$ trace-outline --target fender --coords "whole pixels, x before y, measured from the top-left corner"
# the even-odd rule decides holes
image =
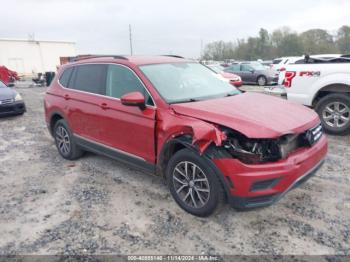
[[[202,120],[186,116],[176,114],[174,111],[170,113],[165,111],[157,110],[157,116],[156,137],[158,150],[157,151],[157,159],[159,159],[161,154],[161,150],[163,146],[167,141],[179,136],[188,135],[192,138],[192,145],[197,147],[200,154],[202,154],[208,147],[212,143],[216,144],[217,146],[221,146],[222,141],[226,139],[226,135],[213,124],[206,122]]]
[[[199,153],[199,149],[193,144],[191,135],[181,135],[170,140],[165,143],[162,148],[161,151],[157,168],[159,173],[163,178],[166,183],[166,176],[164,171],[174,149],[181,149],[186,148],[194,152]],[[221,156],[226,153],[225,157],[232,157],[225,151],[221,150],[212,143],[206,150],[203,155],[219,180],[223,187],[224,188],[225,196],[228,197],[230,193],[230,187],[229,185],[233,186],[231,179],[229,182],[228,182],[220,171],[212,161],[213,158]]]
[[[349,86],[349,91],[347,92],[350,92],[350,71],[348,74],[344,73],[332,73],[318,79],[310,88],[313,95],[314,96],[310,97],[311,101],[312,102],[315,98],[320,90],[325,87],[327,86],[339,84],[337,85],[345,85]]]

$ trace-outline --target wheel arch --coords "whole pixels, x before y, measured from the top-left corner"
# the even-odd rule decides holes
[[[51,136],[53,133],[53,129],[55,125],[57,122],[58,121],[62,119],[65,119],[62,113],[58,112],[53,112],[50,117],[49,120],[49,129]]]
[[[157,166],[157,171],[163,178],[166,182],[166,175],[165,171],[168,163],[171,157],[178,151],[186,148],[198,154],[199,154],[198,148],[192,144],[192,135],[183,135],[176,137],[169,140],[164,144],[160,153]],[[219,170],[211,160],[213,157],[217,156],[215,151],[216,146],[213,144],[208,147],[206,151],[201,156],[206,159],[213,170],[215,174],[218,178],[224,190],[226,199],[227,199],[230,194],[230,187],[224,177]]]
[[[177,152],[182,149],[187,148],[198,153],[198,151],[194,145],[192,143],[192,136],[190,135],[183,135],[176,137],[169,140],[164,144],[160,152],[157,166],[158,170],[163,178],[165,178],[165,172],[164,172],[169,161],[172,156]]]
[[[325,86],[318,90],[318,91],[314,96],[312,102],[312,106],[315,107],[320,99],[324,97],[329,94],[334,93],[345,93],[349,95],[350,95],[350,85],[341,83],[333,83],[335,84],[330,84]]]
[[[260,77],[264,77],[266,81],[267,84],[267,76],[261,73],[262,74],[259,74],[256,78],[256,82],[258,82],[258,80]]]

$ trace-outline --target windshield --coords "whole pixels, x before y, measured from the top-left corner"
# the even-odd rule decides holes
[[[241,93],[227,81],[223,80],[221,76],[215,73],[203,65],[196,63],[170,63],[168,64],[156,64],[140,66],[140,68],[145,75],[149,79],[160,94],[168,103],[176,103],[196,101],[233,95]]]
[[[0,88],[2,88],[7,87],[1,80],[0,83]]]

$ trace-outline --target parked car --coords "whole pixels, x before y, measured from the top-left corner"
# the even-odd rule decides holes
[[[270,96],[256,93],[242,93],[228,83],[219,79],[206,66],[193,61],[171,56],[122,56],[96,57],[92,56],[61,67],[47,91],[44,100],[45,113],[47,126],[55,141],[58,151],[63,158],[70,160],[78,159],[86,151],[98,153],[123,161],[146,171],[162,176],[165,180],[175,201],[186,211],[197,216],[208,216],[226,201],[236,208],[241,209],[265,206],[276,202],[290,190],[296,187],[313,175],[323,162],[327,151],[327,138],[323,135],[318,115],[313,111],[303,106]]]
[[[10,115],[23,114],[26,110],[26,108],[23,100],[20,94],[13,89],[4,84],[1,80],[0,82],[0,116],[6,116]]]
[[[235,63],[233,64],[229,67],[224,69],[225,72],[233,73],[240,76],[242,80],[243,84],[257,84],[261,86],[276,84],[278,81],[278,73],[275,71],[267,68],[261,64],[257,62],[241,62],[239,63]]]
[[[210,65],[206,65],[211,69],[215,72],[215,73],[220,74],[223,78],[228,80],[230,84],[231,84],[236,87],[241,87],[242,85],[242,80],[239,76],[232,73],[226,72],[223,70],[226,68],[218,64],[212,64]]]
[[[322,55],[308,56],[286,66],[283,82],[285,91],[287,95],[287,99],[313,108],[316,110],[320,117],[324,128],[328,133],[341,135],[350,133],[350,55],[335,55]]]

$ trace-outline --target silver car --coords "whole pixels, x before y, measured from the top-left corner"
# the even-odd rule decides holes
[[[260,63],[258,62],[238,62],[240,63],[235,63],[223,70],[226,72],[233,73],[240,76],[243,82],[243,84],[257,84],[261,86],[277,84],[278,80],[278,72],[275,71],[267,68]]]

